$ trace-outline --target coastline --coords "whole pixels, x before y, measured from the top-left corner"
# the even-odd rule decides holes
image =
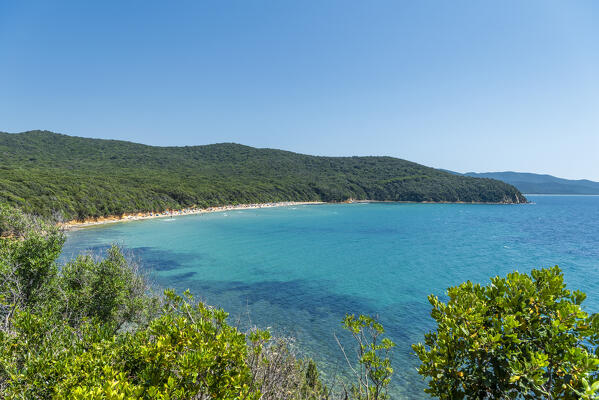
[[[120,216],[110,216],[86,219],[82,221],[76,220],[69,221],[59,224],[64,230],[73,230],[84,227],[108,224],[121,222],[136,221],[159,218],[167,218],[188,215],[193,215],[229,211],[268,208],[302,205],[313,205],[326,204],[323,202],[293,202],[279,202],[232,205],[203,208],[189,208],[150,213],[151,212],[126,213]]]
[[[189,215],[193,215],[229,211],[268,208],[302,205],[345,204],[370,203],[392,203],[415,204],[459,204],[490,205],[529,204],[529,202],[525,203],[485,202],[465,202],[459,201],[455,202],[435,201],[408,201],[376,200],[352,200],[341,202],[324,202],[320,201],[304,202],[293,202],[295,201],[281,202],[263,203],[232,205],[203,208],[189,208],[152,213],[148,212],[130,213],[126,213],[120,216],[110,216],[85,219],[84,221],[72,220],[58,224],[65,230],[73,230],[85,227],[108,224],[113,223],[144,220],[158,218],[165,218]]]

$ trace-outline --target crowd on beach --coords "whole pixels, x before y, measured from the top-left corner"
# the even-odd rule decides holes
[[[249,204],[231,205],[203,208],[188,208],[169,210],[158,212],[124,214],[120,216],[111,216],[88,219],[81,221],[74,220],[64,223],[63,227],[67,229],[116,222],[141,220],[145,219],[171,217],[185,215],[208,213],[219,212],[233,210],[238,210],[264,208],[299,205],[320,204],[320,202],[272,202],[268,203],[261,203]]]

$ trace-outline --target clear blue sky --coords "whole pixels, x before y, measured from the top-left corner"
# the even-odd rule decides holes
[[[599,180],[599,2],[595,1],[364,1],[297,1],[269,0],[152,2],[148,1],[15,1],[0,1],[0,130],[11,132],[44,129],[80,136],[120,139],[157,145],[185,145],[231,142],[324,155],[392,155],[432,166],[460,171],[497,171],[510,170],[547,173],[563,177]]]

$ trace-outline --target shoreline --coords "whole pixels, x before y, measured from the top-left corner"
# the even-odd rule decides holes
[[[68,221],[58,225],[65,230],[74,230],[85,227],[123,222],[136,221],[159,218],[173,218],[179,216],[205,214],[218,212],[279,207],[302,205],[314,205],[327,204],[323,202],[273,202],[271,203],[264,203],[248,204],[232,205],[203,208],[189,208],[150,213],[152,212],[126,213],[121,216],[110,216],[85,219],[84,221],[74,220]]]
[[[320,201],[304,202],[293,202],[295,201],[281,202],[263,203],[232,205],[201,208],[189,208],[152,213],[148,212],[130,213],[126,213],[121,216],[110,216],[94,218],[90,218],[83,221],[73,220],[59,224],[59,226],[65,230],[75,230],[81,228],[106,224],[123,222],[136,221],[151,219],[203,214],[228,211],[268,208],[303,205],[345,204],[370,203],[391,203],[414,204],[462,204],[485,205],[508,205],[531,204],[529,203],[480,202],[470,202],[420,201],[366,200],[351,200],[343,202],[324,202]]]

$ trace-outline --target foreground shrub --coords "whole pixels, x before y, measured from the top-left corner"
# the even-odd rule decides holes
[[[150,295],[151,289],[145,277],[140,271],[137,265],[126,258],[120,248],[112,245],[104,259],[97,259],[90,255],[81,255],[72,261],[63,266],[59,276],[58,285],[62,317],[75,326],[86,318],[96,318],[103,323],[110,324],[116,331],[126,326],[130,328],[134,325],[144,325],[152,318],[156,316],[158,309],[158,298]]]
[[[259,399],[259,392],[252,387],[251,372],[245,361],[247,348],[244,335],[226,323],[226,314],[221,310],[208,308],[201,303],[194,304],[190,294],[186,299],[176,295],[171,291],[167,291],[164,311],[160,316],[152,321],[148,327],[133,333],[127,333],[97,343],[90,349],[73,357],[65,368],[64,378],[57,384],[56,393],[60,398],[108,398],[155,399]]]
[[[388,388],[394,371],[391,365],[391,352],[395,345],[389,338],[383,337],[385,332],[383,325],[370,316],[364,315],[347,315],[343,321],[343,326],[351,335],[356,346],[357,362],[351,362],[344,348],[336,337],[337,342],[347,362],[355,381],[349,388],[344,388],[344,397],[359,400],[383,400],[388,398]]]
[[[599,315],[587,315],[581,307],[585,293],[567,290],[560,269],[556,266],[548,269],[533,270],[531,274],[511,273],[505,278],[495,277],[487,287],[467,282],[448,290],[448,300],[445,304],[435,296],[428,297],[433,309],[431,314],[437,324],[437,331],[425,334],[425,343],[412,346],[421,361],[418,373],[430,379],[426,392],[441,399],[562,399],[597,398],[599,373]]]
[[[0,206],[0,399],[174,399],[317,400],[326,392],[313,362],[307,364],[296,358],[283,341],[272,340],[266,331],[254,331],[249,337],[227,323],[225,312],[194,301],[188,292],[183,298],[168,289],[161,299],[152,295],[149,286],[135,264],[128,261],[118,247],[110,247],[104,260],[86,255],[80,256],[59,269],[56,260],[62,249],[64,235],[56,228],[10,208]]]
[[[56,227],[46,224],[42,221],[0,204],[0,330],[10,329],[11,319],[17,308],[27,308],[44,307],[56,293],[55,281],[58,273],[58,269],[55,262],[61,252],[64,241],[64,236]]]
[[[252,374],[252,379],[261,394],[261,400],[314,400],[329,399],[331,395],[325,385],[321,382],[316,365],[312,360],[301,360],[293,353],[291,340],[284,338],[272,338],[268,331],[253,330],[248,335],[250,349],[248,353],[248,361]]]

